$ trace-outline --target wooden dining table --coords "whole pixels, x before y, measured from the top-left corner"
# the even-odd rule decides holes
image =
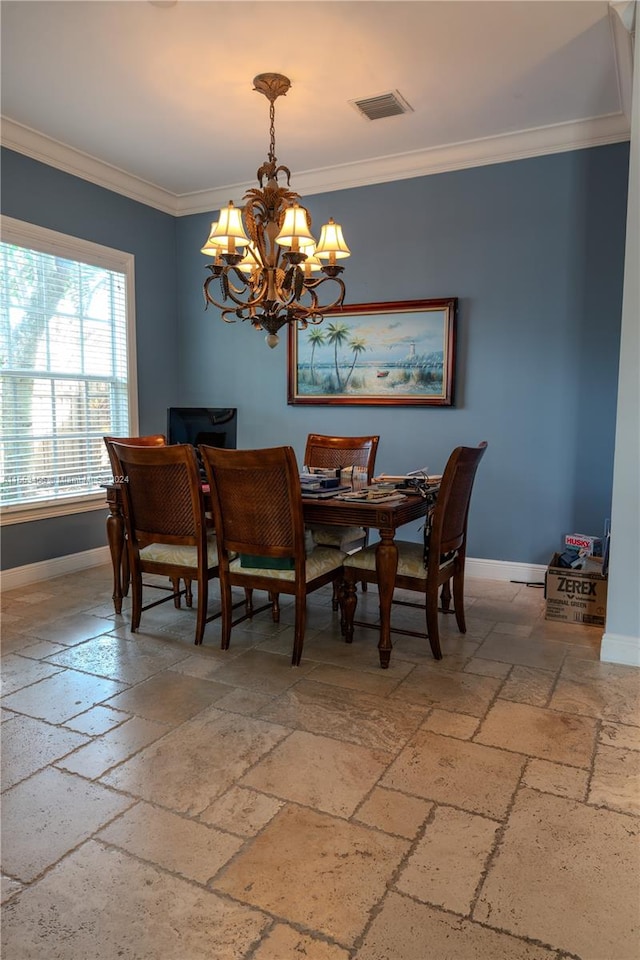
[[[302,498],[304,524],[325,524],[341,526],[359,526],[375,529],[379,532],[380,539],[376,546],[376,569],[379,591],[380,633],[378,646],[381,667],[388,667],[392,648],[391,633],[391,611],[398,558],[398,551],[395,541],[396,530],[400,527],[425,517],[434,498],[425,499],[418,493],[408,490],[402,500],[382,501],[352,501],[336,498],[322,499]],[[125,529],[120,484],[105,484],[107,504],[110,510],[106,521],[107,537],[113,569],[113,600],[115,612],[121,614],[123,597],[128,591],[128,584],[122,583],[122,561],[125,542]]]

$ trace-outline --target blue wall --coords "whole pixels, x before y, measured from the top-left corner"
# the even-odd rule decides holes
[[[140,432],[165,432],[166,408],[177,402],[179,332],[176,322],[176,225],[173,217],[8,150],[2,150],[2,214],[134,254]],[[6,526],[2,530],[2,568],[10,568],[105,545],[105,510]]]
[[[390,472],[427,465],[439,473],[454,445],[490,441],[478,474],[470,520],[469,556],[546,564],[566,532],[600,533],[610,511],[626,211],[628,144],[619,144],[304,198],[317,228],[330,214],[342,223],[353,256],[345,263],[349,303],[454,296],[459,298],[456,404],[454,408],[287,406],[286,343],[271,351],[249,324],[222,324],[214,307],[204,312],[201,291],[207,260],[198,252],[207,235],[211,214],[181,218],[177,227],[179,321],[183,346],[179,371],[181,403],[228,405],[239,407],[239,446],[253,447],[290,443],[301,459],[307,433],[381,434],[377,469]]]
[[[378,470],[395,471],[426,465],[439,472],[454,445],[487,439],[490,446],[478,473],[471,514],[469,556],[545,564],[565,532],[598,533],[610,510],[626,208],[628,144],[620,144],[305,198],[316,228],[331,215],[342,222],[353,255],[346,265],[348,302],[458,296],[459,300],[456,406],[452,408],[287,406],[286,343],[271,351],[248,324],[222,324],[213,307],[204,312],[201,291],[207,260],[199,253],[214,213],[176,219],[9,151],[3,151],[2,213],[135,253],[140,420],[141,432],[164,431],[167,405],[182,404],[238,406],[240,447],[291,444],[301,458],[308,431],[344,434],[380,433]],[[104,513],[99,512],[3,527],[2,566],[7,568],[104,545]]]

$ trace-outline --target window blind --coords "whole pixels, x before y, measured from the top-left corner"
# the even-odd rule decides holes
[[[0,243],[0,398],[1,423],[0,446],[0,504],[6,508],[57,501],[97,493],[111,475],[103,436],[130,435],[127,293],[127,272],[57,254],[50,243],[46,251],[4,241]]]

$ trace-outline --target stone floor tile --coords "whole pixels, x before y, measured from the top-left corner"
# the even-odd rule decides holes
[[[2,791],[6,790],[34,773],[86,743],[89,739],[82,734],[61,728],[27,716],[16,715],[2,726]]]
[[[314,665],[303,658],[300,666],[292,668],[289,656],[282,656],[255,649],[244,652],[234,659],[223,663],[215,678],[222,684],[247,688],[274,695],[280,693],[299,681],[305,674],[312,670]]]
[[[580,801],[585,801],[589,776],[589,772],[575,767],[555,763],[540,759],[532,759],[527,764],[522,780],[523,784],[543,792],[557,795]]]
[[[475,601],[472,610],[473,617],[490,621],[494,624],[499,623],[526,624],[531,623],[531,613],[527,606],[518,605],[511,603],[507,603],[501,598],[488,598],[478,597]]]
[[[492,633],[483,642],[476,653],[478,657],[531,667],[556,671],[560,668],[567,654],[568,644],[558,641],[550,641],[539,639],[535,642],[530,638],[519,638],[504,634]]]
[[[640,728],[633,726],[611,722],[603,722],[600,729],[599,739],[601,743],[626,749],[636,750],[640,750]]]
[[[67,649],[64,645],[44,640],[29,640],[19,651],[21,655],[30,659],[41,660],[52,655],[63,651]]]
[[[552,761],[586,768],[590,766],[596,735],[596,724],[592,719],[561,713],[551,710],[503,700],[497,700],[487,714],[474,738],[476,742]]]
[[[258,833],[276,814],[285,805],[282,801],[247,788],[236,786],[232,786],[228,791],[201,812],[199,820],[242,837],[251,837]]]
[[[104,706],[95,706],[65,722],[65,727],[92,736],[99,736],[116,727],[130,718],[129,714]]]
[[[433,804],[418,798],[409,796],[387,789],[376,787],[354,815],[353,819],[367,824],[388,833],[413,840],[433,808]]]
[[[550,698],[557,674],[553,671],[524,666],[514,666],[500,691],[499,698],[541,707],[547,706]]]
[[[596,752],[595,763],[588,798],[589,803],[600,805],[632,814],[640,815],[640,753],[636,750],[629,750],[599,744]]]
[[[238,851],[243,844],[243,840],[197,822],[141,802],[124,813],[96,835],[96,838],[126,851],[138,858],[149,862],[201,884],[206,884]]]
[[[470,714],[477,717],[482,717],[501,685],[501,681],[493,677],[476,676],[468,673],[449,671],[441,671],[431,665],[418,665],[390,696],[391,700],[407,701],[439,706],[448,711]]]
[[[270,754],[259,762],[243,777],[241,784],[280,798],[312,807],[335,816],[348,818],[372,788],[391,759],[391,755],[382,751],[375,751],[359,745],[315,735],[305,731],[294,731],[287,739],[278,744]]]
[[[108,635],[89,640],[50,656],[48,662],[130,684],[138,683],[160,672],[167,666],[184,657],[180,651],[167,650],[164,656],[158,653],[147,654],[142,643]]]
[[[351,960],[348,952],[340,947],[303,934],[284,924],[276,924],[252,956],[252,960],[287,960],[297,958],[311,960]]]
[[[487,928],[391,892],[385,900],[381,911],[377,914],[353,960],[425,960],[432,958],[439,960],[557,960],[556,952]]]
[[[249,716],[257,716],[264,707],[272,702],[274,697],[268,694],[263,694],[257,691],[248,690],[243,688],[236,688],[230,687],[225,695],[219,699],[216,703],[217,708],[223,710],[233,713],[237,713]]]
[[[356,690],[378,696],[385,697],[395,689],[402,678],[396,674],[389,675],[388,671],[365,672],[329,664],[319,664],[314,668],[311,678],[314,682],[325,683],[336,686]]]
[[[54,675],[3,698],[3,706],[21,713],[53,723],[63,723],[97,704],[114,696],[124,689],[124,685],[118,682],[70,670],[62,670]]]
[[[510,664],[498,661],[494,661],[487,659],[477,658],[473,657],[464,668],[465,672],[485,676],[490,676],[504,679],[509,673],[512,668]]]
[[[442,660],[435,661],[429,644],[428,639],[400,635],[397,640],[393,636],[394,648],[391,659],[393,664],[394,659],[410,661],[419,665],[438,666],[441,672],[448,670],[453,671],[462,670],[469,661],[474,656],[480,645],[480,640],[469,636],[468,632],[464,636],[457,633],[448,633],[445,625],[440,631],[440,639],[442,655]]]
[[[2,666],[0,678],[3,697],[22,689],[61,672],[61,668],[53,665],[29,659],[15,654],[10,653],[2,657]]]
[[[57,762],[57,767],[79,775],[87,779],[96,779],[113,767],[123,762],[143,748],[163,736],[170,729],[167,725],[137,717],[132,717],[114,729],[98,737]]]
[[[510,637],[526,638],[530,636],[534,626],[530,623],[498,622],[493,626],[492,634],[504,634]]]
[[[1,893],[0,902],[4,903],[17,893],[23,889],[23,885],[17,881],[3,875],[1,876]]]
[[[208,807],[265,754],[290,732],[279,725],[237,715],[227,715],[212,708],[178,728],[105,775],[101,781],[117,789],[188,815],[197,815]],[[196,771],[206,772],[206,776],[197,776]]]
[[[50,614],[45,614],[45,618],[42,623],[35,626],[32,634],[39,639],[46,640],[67,646],[71,646],[86,640],[109,632],[113,625],[109,621],[82,613],[77,613],[72,616],[62,616],[58,619],[53,619]]]
[[[363,932],[370,911],[384,894],[386,886],[408,848],[408,842],[367,828],[300,807],[287,806],[273,819],[262,832],[214,881],[213,889],[268,912],[278,918],[330,937],[346,948]]]
[[[398,750],[419,726],[425,716],[426,708],[419,705],[388,699],[382,700],[378,697],[305,679],[263,708],[258,715],[275,722],[368,747],[393,752]]]
[[[467,740],[472,738],[479,726],[480,722],[478,718],[434,708],[422,725],[423,729],[446,736]]]
[[[506,812],[518,782],[525,762],[523,757],[490,747],[437,735],[421,729],[405,747],[381,780],[381,785],[427,799],[456,806],[469,811],[501,819]]]
[[[569,659],[562,670],[550,705],[555,709],[600,718],[604,720],[632,725],[640,727],[640,671],[632,667],[613,664]]]
[[[228,688],[221,684],[184,675],[169,671],[165,671],[128,689],[107,701],[106,705],[112,708],[162,723],[176,725],[194,716],[201,711],[213,704],[228,692]]]
[[[131,805],[131,800],[105,788],[49,767],[6,791],[2,797],[3,812],[2,859],[4,872],[24,882],[29,882],[92,834],[100,827]]]
[[[441,906],[450,911],[465,915],[469,912],[478,883],[484,870],[487,859],[494,845],[499,824],[483,817],[446,807],[438,807],[396,881],[397,890],[421,901]]]
[[[496,857],[492,863],[473,915],[479,922],[488,922],[514,934],[551,944],[584,960],[636,960],[640,950],[640,932],[638,926],[638,890],[640,886],[640,822],[624,814],[591,808],[583,804],[524,788],[517,797]]]
[[[199,886],[143,863],[124,853],[90,841],[59,864],[36,884],[6,904],[3,928],[3,946],[6,956],[24,960],[162,960],[244,960],[250,948],[271,923],[270,919],[257,911],[221,898]]]

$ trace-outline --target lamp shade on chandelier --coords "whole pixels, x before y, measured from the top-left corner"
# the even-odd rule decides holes
[[[219,307],[224,321],[249,320],[254,328],[266,330],[266,343],[273,348],[279,343],[278,331],[287,324],[297,324],[302,328],[322,322],[324,314],[342,306],[346,287],[340,275],[344,268],[336,262],[349,256],[350,251],[344,239],[341,226],[332,219],[322,227],[318,242],[311,231],[311,216],[299,202],[300,196],[289,188],[291,173],[286,166],[278,164],[275,152],[275,100],[288,92],[291,85],[288,78],[280,74],[266,73],[254,77],[254,89],[266,96],[270,104],[270,145],[267,159],[257,171],[258,188],[249,189],[244,196],[244,207],[238,208],[231,202],[221,210],[217,221],[211,224],[209,236],[201,251],[212,259],[204,286],[205,304]],[[277,183],[280,175],[286,178],[286,187]],[[323,303],[321,295],[326,290],[329,295]]]

